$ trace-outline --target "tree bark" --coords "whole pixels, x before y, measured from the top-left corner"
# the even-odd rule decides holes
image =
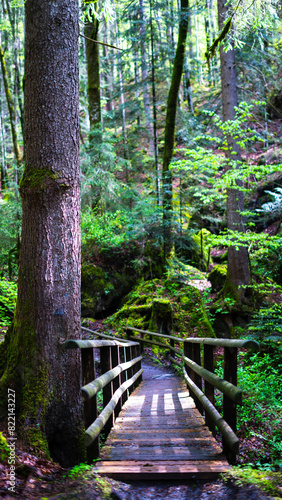
[[[68,338],[80,338],[80,182],[79,159],[78,92],[78,0],[25,0],[26,21],[25,74],[25,170],[20,185],[23,211],[22,238],[18,284],[18,296],[14,324],[5,342],[6,354],[6,368],[1,380],[1,389],[9,387],[16,391],[18,432],[29,446],[38,448],[65,466],[70,466],[83,460],[85,456],[82,415],[82,406],[80,400],[80,353],[72,350],[62,351],[61,343]]]
[[[179,31],[178,40],[174,62],[171,84],[168,96],[165,129],[162,181],[163,183],[163,207],[164,243],[164,257],[167,258],[172,248],[172,227],[171,223],[172,215],[172,176],[169,167],[173,152],[174,147],[175,127],[176,114],[179,89],[182,76],[185,57],[185,46],[188,27],[188,0],[181,0],[181,5]]]
[[[236,69],[234,48],[225,53],[221,46],[220,48],[221,78],[223,121],[233,120],[235,116],[235,107],[238,105]],[[239,299],[243,299],[246,293],[246,289],[240,287],[250,284],[250,278],[248,252],[246,247],[240,247],[237,251],[234,245],[228,248],[228,277],[235,290],[234,290]],[[235,187],[227,189],[227,229],[244,232],[244,225],[243,218],[241,214],[244,209],[244,197],[242,191]],[[225,3],[226,0],[218,0],[218,9],[219,31],[223,28],[224,22],[226,18],[227,10]],[[237,155],[232,154],[232,158],[240,161],[241,157],[240,147],[232,137],[228,137],[228,142],[230,151],[229,158],[231,157],[231,151]],[[238,179],[235,184],[239,187],[242,183]]]

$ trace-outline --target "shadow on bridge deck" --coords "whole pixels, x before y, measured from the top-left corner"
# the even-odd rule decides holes
[[[109,435],[101,454],[101,461],[97,465],[97,473],[122,480],[145,479],[153,480],[170,479],[209,478],[227,470],[229,466],[218,444],[207,427],[203,418],[196,408],[193,400],[189,395],[184,382],[167,369],[142,362],[144,370],[142,383],[131,395],[123,407]]]

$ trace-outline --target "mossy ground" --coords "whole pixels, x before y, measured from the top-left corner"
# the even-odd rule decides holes
[[[107,320],[108,325],[115,328],[119,331],[124,330],[127,326],[131,326],[142,329],[148,329],[151,331],[157,331],[158,325],[155,324],[153,304],[164,302],[167,310],[167,305],[171,303],[172,317],[172,331],[181,337],[194,336],[199,336],[214,337],[214,332],[206,314],[199,291],[195,287],[188,284],[171,279],[157,279],[141,282],[126,298],[123,307]]]
[[[282,472],[276,472],[269,470],[260,470],[254,469],[250,467],[232,467],[228,473],[223,476],[224,480],[230,479],[238,486],[247,485],[249,484],[257,487],[268,495],[271,495],[271,499],[278,499],[282,498]]]

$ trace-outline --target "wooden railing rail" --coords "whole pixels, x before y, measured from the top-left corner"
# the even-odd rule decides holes
[[[117,340],[117,337],[118,336],[112,336],[99,332],[95,330],[92,330],[86,327],[81,326],[81,330],[85,331],[86,332],[90,333],[94,336],[95,336],[110,340]],[[118,338],[119,341],[122,342],[126,342],[126,339],[120,338]]]
[[[112,337],[111,341],[107,339],[97,340],[69,340],[63,343],[63,348],[68,349],[77,348],[81,350],[82,370],[82,383],[81,396],[84,403],[85,435],[85,441],[87,448],[87,457],[89,462],[100,456],[100,450],[99,435],[103,429],[105,436],[109,433],[115,418],[118,414],[123,404],[127,399],[129,395],[142,379],[142,375],[140,349],[140,343],[129,341]],[[100,369],[101,375],[96,377],[94,349],[100,349]],[[99,415],[97,404],[97,393],[103,389],[103,409]],[[100,336],[105,337],[104,333]],[[91,330],[91,333],[97,334]]]
[[[153,344],[172,351],[173,355],[169,357],[172,362],[183,368],[183,375],[187,385],[192,393],[197,408],[205,417],[205,421],[214,435],[216,425],[222,435],[223,449],[230,462],[234,462],[239,448],[239,441],[236,435],[237,429],[236,404],[242,405],[242,390],[237,387],[237,352],[239,348],[259,350],[259,345],[256,341],[248,340],[204,338],[181,338],[138,329],[127,326],[126,332],[127,338],[131,340],[137,340],[142,344]],[[214,373],[214,347],[222,347],[224,351],[223,379]],[[223,395],[223,416],[220,415],[214,405],[214,391],[216,387]],[[152,339],[153,335],[170,341],[170,344]],[[183,343],[184,349],[175,348],[175,341],[179,344]],[[140,337],[134,336],[135,331]]]

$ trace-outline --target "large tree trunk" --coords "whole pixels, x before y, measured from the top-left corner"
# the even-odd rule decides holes
[[[177,47],[174,62],[171,84],[168,96],[165,129],[165,133],[163,159],[163,171],[162,175],[163,187],[163,202],[164,214],[163,218],[164,230],[164,257],[167,258],[172,248],[172,227],[171,223],[172,213],[172,176],[169,167],[173,153],[175,132],[175,125],[177,105],[179,89],[182,76],[185,56],[185,47],[188,28],[188,0],[181,0],[181,5],[179,31]]]
[[[238,104],[237,95],[237,84],[235,60],[235,55],[233,47],[226,53],[221,46],[220,50],[221,72],[222,103],[223,109],[223,121],[233,120],[235,116],[235,108]],[[237,251],[234,245],[228,248],[228,275],[238,297],[242,299],[247,291],[240,286],[249,285],[250,279],[248,253],[247,248],[241,246]],[[244,208],[244,199],[243,192],[235,187],[227,189],[227,225],[228,229],[238,231],[244,231],[243,219],[241,214]],[[226,15],[227,8],[225,4],[226,0],[218,0],[218,9],[219,29],[222,29]],[[229,136],[228,140],[230,151],[237,154],[232,154],[232,159],[241,159],[240,146]],[[240,187],[240,180],[235,183]]]
[[[85,456],[83,438],[82,409],[80,398],[80,354],[75,351],[63,351],[61,344],[65,339],[80,337],[80,197],[78,99],[78,0],[26,0],[25,105],[25,171],[20,184],[23,212],[22,237],[17,303],[14,323],[6,343],[6,369],[1,381],[2,389],[8,386],[16,391],[18,430],[25,442],[46,452],[65,466],[81,462]]]

